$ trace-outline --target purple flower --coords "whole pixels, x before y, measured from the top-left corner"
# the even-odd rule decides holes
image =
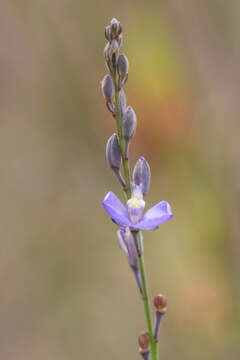
[[[143,216],[141,215],[145,205],[144,199],[143,201],[142,197],[142,193],[139,187],[135,186],[132,193],[132,197],[127,202],[126,208],[113,192],[108,192],[103,201],[102,204],[105,210],[114,221],[119,225],[123,227],[129,227],[133,229],[150,230],[154,230],[161,224],[167,221],[173,217],[170,205],[166,201],[162,201],[158,203],[147,211]]]

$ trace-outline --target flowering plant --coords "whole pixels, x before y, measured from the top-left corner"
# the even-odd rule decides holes
[[[155,325],[153,329],[150,309],[150,305],[146,279],[145,268],[143,256],[143,238],[141,230],[153,230],[157,229],[159,225],[167,221],[173,217],[170,205],[165,201],[161,201],[147,211],[142,215],[145,205],[144,198],[148,192],[150,183],[151,174],[150,167],[147,161],[142,156],[137,162],[133,170],[132,180],[131,182],[128,157],[130,143],[135,133],[137,121],[135,113],[132,107],[127,105],[126,97],[123,87],[127,81],[128,77],[128,60],[125,54],[119,52],[122,44],[122,26],[118,20],[112,19],[110,24],[105,29],[105,36],[108,42],[104,50],[104,55],[109,73],[104,78],[101,83],[103,96],[105,97],[107,107],[115,119],[117,130],[117,134],[114,133],[107,142],[106,149],[106,156],[108,163],[114,172],[121,185],[125,195],[126,201],[126,207],[122,203],[114,193],[110,191],[105,197],[102,203],[105,210],[113,221],[119,228],[117,231],[117,240],[121,249],[127,254],[129,264],[135,276],[137,284],[143,300],[147,326],[147,331],[140,334],[138,339],[139,345],[139,352],[145,360],[158,360],[158,337],[161,318],[165,314],[167,304],[165,296],[160,294],[155,296],[154,301],[155,311]],[[123,176],[121,172],[121,164],[123,169]]]

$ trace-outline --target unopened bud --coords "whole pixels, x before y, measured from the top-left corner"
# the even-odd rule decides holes
[[[110,26],[112,35],[114,38],[121,34],[122,30],[122,27],[119,21],[115,18],[113,18],[110,23]]]
[[[114,53],[116,57],[117,58],[119,50],[119,45],[117,41],[116,40],[112,40],[109,47],[109,55],[111,59]]]
[[[105,38],[109,41],[111,41],[111,26],[110,25],[106,27],[105,28]]]
[[[156,309],[156,310],[161,311],[165,311],[167,306],[167,301],[166,296],[162,295],[163,294],[159,294],[154,297],[154,305]]]
[[[138,339],[139,347],[143,350],[147,350],[149,347],[150,341],[150,337],[148,332],[143,332],[139,335]]]
[[[118,138],[117,134],[114,133],[108,140],[106,146],[106,157],[109,164],[111,168],[119,169],[121,165],[121,152]]]
[[[134,240],[130,230],[127,226],[126,228],[120,228],[117,232],[117,239],[119,246],[127,255],[129,264],[134,274],[136,282],[141,294],[142,294],[142,289],[140,275],[138,263],[138,256]]]
[[[121,89],[119,95],[119,101],[120,111],[122,115],[124,114],[126,110],[126,106],[127,102],[125,93],[123,89]]]
[[[103,79],[101,83],[102,88],[102,92],[104,97],[108,102],[112,102],[114,98],[115,94],[115,89],[113,81],[110,75],[108,73]]]
[[[138,257],[136,248],[134,240],[131,232],[129,228],[127,227],[125,228],[121,228],[120,231],[122,237],[125,244],[127,248],[128,257],[129,265],[133,268],[137,269],[138,267]]]
[[[128,106],[123,116],[122,123],[122,134],[124,138],[125,141],[129,141],[134,135],[136,128],[136,122],[137,124],[135,112],[131,106]]]
[[[131,106],[128,106],[126,110],[123,115],[122,124],[122,133],[125,143],[125,156],[127,159],[128,155],[128,150],[130,141],[134,135],[136,130],[136,123],[137,125],[136,117],[135,113]]]
[[[108,42],[105,47],[104,50],[104,56],[106,61],[109,61],[109,52],[110,46],[109,42]]]
[[[125,77],[128,73],[128,60],[126,56],[124,55],[126,54],[120,54],[118,58],[118,73],[121,78],[121,79],[125,78]]]
[[[133,180],[135,184],[140,186],[142,190],[144,196],[145,196],[149,189],[151,174],[150,167],[147,161],[146,161],[144,157],[140,157],[140,158],[135,165],[133,172]]]
[[[160,294],[159,294],[155,296],[154,301],[154,305],[156,309],[155,316],[155,320],[154,337],[155,341],[158,341],[160,326],[162,318],[165,314],[167,309],[167,300],[165,296]]]

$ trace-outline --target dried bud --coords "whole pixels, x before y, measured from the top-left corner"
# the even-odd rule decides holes
[[[104,97],[108,102],[112,102],[114,98],[115,94],[115,89],[113,81],[110,75],[108,73],[103,79],[101,83],[102,88],[102,92]]]
[[[123,116],[122,123],[122,133],[125,141],[129,141],[134,135],[136,128],[136,116],[134,111],[132,107],[130,106],[128,106]]]
[[[165,311],[167,306],[167,300],[165,296],[161,294],[159,294],[154,297],[154,304],[155,308],[159,311]]]
[[[135,184],[140,186],[142,190],[144,196],[145,196],[149,189],[151,174],[150,167],[148,163],[145,159],[144,157],[140,157],[140,158],[135,165],[133,172],[133,179]]]
[[[148,332],[143,332],[139,335],[138,339],[139,347],[143,350],[147,350],[149,347],[150,341],[150,337]]]
[[[109,164],[111,168],[119,170],[121,165],[121,152],[118,138],[117,134],[114,133],[108,140],[106,146],[106,157]]]
[[[122,80],[123,79],[125,78],[125,77],[128,73],[128,61],[127,57],[123,54],[120,54],[118,58],[118,73]]]
[[[155,322],[154,337],[155,341],[158,341],[158,337],[162,318],[166,312],[167,306],[167,300],[165,296],[161,294],[159,294],[155,296],[154,301],[154,305],[156,309],[155,318]]]
[[[124,114],[126,110],[126,106],[127,102],[125,93],[123,89],[121,89],[119,95],[119,101],[120,111],[122,115]]]

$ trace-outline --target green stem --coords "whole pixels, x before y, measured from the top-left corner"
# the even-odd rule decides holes
[[[121,151],[124,175],[126,186],[124,189],[125,194],[127,199],[130,199],[131,195],[131,190],[130,175],[128,158],[125,157],[125,145],[124,140],[122,134],[122,123],[121,114],[119,106],[119,91],[117,83],[117,73],[115,68],[112,76],[115,87],[115,103],[117,111],[115,118],[119,140],[120,147]],[[158,360],[158,345],[154,340],[152,323],[151,316],[149,299],[145,268],[142,252],[141,250],[138,258],[140,273],[143,294],[142,299],[143,297],[144,308],[148,332],[150,337],[150,344],[151,360]],[[132,232],[136,247],[142,250],[141,247],[141,243],[139,235],[139,232],[134,231]]]
[[[142,297],[144,305],[145,314],[147,326],[147,328],[150,338],[150,342],[151,360],[157,360],[158,358],[158,345],[155,341],[154,339],[152,323],[150,309],[150,305],[148,289],[147,282],[145,267],[143,254],[141,250],[138,259],[140,272],[142,289]],[[137,248],[141,249],[141,247],[140,232],[133,231],[132,234],[133,234],[135,243]]]

